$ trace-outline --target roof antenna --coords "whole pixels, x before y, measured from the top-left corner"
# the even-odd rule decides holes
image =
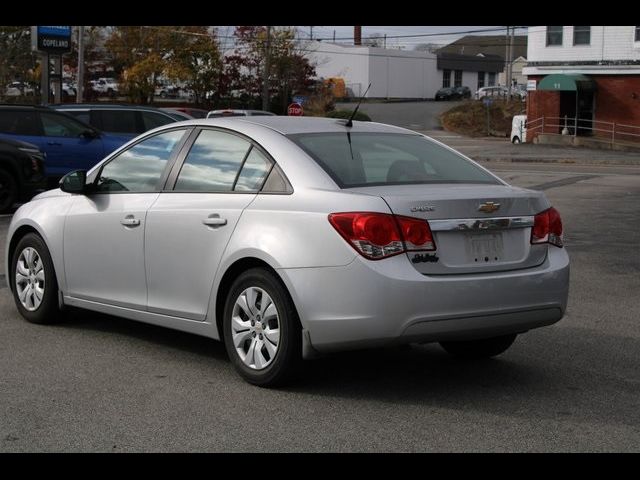
[[[347,127],[353,127],[353,123],[352,122],[364,98],[369,90],[371,86],[370,82],[368,87],[362,96],[359,100],[351,116],[348,120],[345,125]]]

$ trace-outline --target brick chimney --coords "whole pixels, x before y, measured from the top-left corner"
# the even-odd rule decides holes
[[[362,44],[362,27],[360,26],[354,26],[354,45],[358,46]]]

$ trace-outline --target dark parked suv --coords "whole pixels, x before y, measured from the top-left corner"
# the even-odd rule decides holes
[[[471,98],[471,92],[468,86],[460,86],[454,88],[456,94],[458,98],[468,99]]]
[[[0,213],[5,213],[9,211],[14,203],[18,201],[27,201],[37,193],[46,188],[46,179],[44,171],[44,155],[36,145],[6,138],[0,138]]]
[[[104,132],[133,137],[152,129],[177,121],[175,117],[162,110],[151,107],[128,105],[75,104],[50,105],[53,109],[64,112]]]
[[[45,164],[46,175],[54,181],[72,170],[81,169],[89,169],[114,150],[130,140],[131,136],[121,136],[106,134],[64,113],[45,107],[29,105],[0,105],[0,138],[8,138],[25,142],[36,145],[46,155]]]

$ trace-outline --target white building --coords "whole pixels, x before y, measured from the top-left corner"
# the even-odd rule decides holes
[[[441,88],[452,87],[466,86],[473,92],[482,87],[497,85],[499,74],[504,67],[504,60],[500,57],[496,55],[485,54],[469,55],[445,52],[439,51],[437,55],[437,74]]]
[[[322,78],[340,77],[344,79],[347,88],[355,97],[362,96],[370,82],[371,86],[366,98],[382,98],[425,99],[434,98],[436,92],[441,86],[441,79],[437,71],[437,59],[435,54],[429,52],[396,50],[365,46],[344,45],[320,42],[309,42],[305,45],[306,55],[311,64],[315,66],[317,77]]]

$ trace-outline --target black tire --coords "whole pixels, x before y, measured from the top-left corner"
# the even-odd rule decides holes
[[[226,298],[223,319],[223,334],[225,346],[231,361],[237,372],[247,381],[252,384],[263,387],[272,387],[281,386],[292,380],[299,373],[302,363],[302,342],[300,322],[294,305],[287,290],[278,278],[268,270],[261,268],[254,268],[243,272],[233,283]],[[231,329],[231,319],[234,305],[241,293],[249,287],[257,287],[265,291],[271,298],[278,312],[280,336],[278,343],[278,348],[272,360],[265,368],[258,370],[245,365],[235,347],[233,341]]]
[[[34,233],[27,233],[18,243],[12,256],[10,272],[13,295],[17,308],[21,315],[29,322],[39,324],[52,324],[61,321],[61,313],[58,304],[58,286],[54,268],[49,251],[45,243],[41,237]],[[42,262],[44,269],[44,292],[42,300],[39,306],[34,311],[30,311],[23,306],[18,296],[16,285],[16,266],[21,253],[29,246],[36,251]]]
[[[464,341],[458,341],[440,342],[440,344],[449,354],[460,357],[467,358],[487,358],[499,355],[504,352],[512,345],[518,334],[507,335],[478,340]]]
[[[18,184],[13,174],[4,169],[0,169],[0,213],[5,213],[9,212],[16,201],[18,196]]]

